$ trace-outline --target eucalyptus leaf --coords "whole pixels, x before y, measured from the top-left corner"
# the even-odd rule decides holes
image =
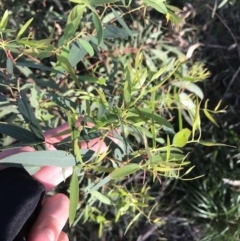
[[[36,140],[36,138],[34,134],[28,130],[15,125],[10,124],[0,123],[0,133],[10,136],[15,139],[21,142],[34,143]]]
[[[191,134],[191,132],[188,128],[184,128],[186,129],[183,129],[176,133],[173,139],[173,145],[177,147],[182,147],[186,145],[187,141],[188,141]]]
[[[29,26],[33,20],[33,18],[32,18],[28,20],[23,26],[18,33],[16,39],[17,41],[19,39]]]
[[[136,164],[131,164],[118,168],[116,168],[110,175],[112,180],[113,179],[120,179],[129,175],[136,172],[137,171],[141,169],[140,165]]]
[[[102,43],[103,39],[103,29],[101,21],[98,16],[95,12],[92,12],[92,17],[94,25],[95,28],[97,33],[98,45],[100,45]]]
[[[43,141],[45,140],[44,137],[42,130],[34,114],[32,109],[28,103],[28,100],[24,89],[20,91],[21,98],[18,98],[17,100],[19,111],[22,115],[25,121],[29,126],[30,129],[35,136],[35,141]]]
[[[70,198],[69,215],[69,225],[71,226],[73,223],[76,215],[77,205],[78,207],[79,193],[79,186],[78,179],[75,168],[74,170],[71,178],[70,187]]]
[[[27,152],[23,152],[13,155],[12,155],[1,160],[1,163],[7,163],[18,164],[34,166],[46,166],[67,167],[76,166],[76,161],[75,157],[71,154],[61,150],[52,150],[50,151],[41,151]]]

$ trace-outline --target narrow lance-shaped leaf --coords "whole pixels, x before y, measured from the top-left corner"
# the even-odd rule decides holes
[[[213,123],[218,127],[220,126],[217,124],[217,123],[208,111],[207,109],[207,105],[209,100],[206,100],[206,101],[204,105],[204,109],[203,110],[206,117]]]
[[[141,114],[141,115],[144,119],[145,121],[152,120],[152,119],[158,123],[167,127],[171,129],[173,129],[173,128],[172,124],[167,121],[167,120],[160,116],[152,112],[151,109],[144,108],[140,108],[134,107],[134,109],[129,109],[134,113],[136,113]]]
[[[72,154],[65,152],[67,151],[56,150],[53,150],[49,151],[43,151],[27,152],[23,152],[13,155],[12,155],[1,160],[1,164],[8,163],[16,164],[20,164],[36,166],[49,166],[64,167],[68,167],[75,166],[76,162],[75,158]]]
[[[137,171],[141,168],[138,164],[131,164],[118,168],[116,168],[110,175],[112,180],[113,179],[119,179],[127,176]]]
[[[0,26],[0,30],[5,30],[6,27],[8,22],[9,14],[7,9],[4,13],[4,14],[1,20]]]
[[[10,136],[15,139],[21,142],[32,142],[34,143],[36,139],[33,133],[28,130],[22,128],[18,126],[12,125],[10,124],[0,123],[0,133]]]
[[[93,21],[97,34],[98,45],[100,45],[102,43],[103,39],[103,29],[102,24],[98,16],[95,12],[92,12],[92,17]]]
[[[88,0],[89,4],[94,5],[100,5],[112,3],[118,2],[120,0]]]
[[[78,179],[75,168],[71,177],[70,188],[70,198],[69,215],[69,225],[71,226],[73,224],[76,214],[77,207],[79,198],[79,186]]]
[[[115,11],[112,7],[112,10],[118,22],[119,22],[129,35],[130,37],[132,34],[132,33],[130,29],[129,29],[127,25],[124,21],[122,17],[116,12],[118,11]]]
[[[25,121],[29,126],[29,127],[34,135],[35,135],[35,140],[38,141],[43,141],[45,140],[44,137],[42,130],[34,114],[32,109],[28,103],[28,100],[24,89],[20,91],[21,98],[19,98],[17,99],[19,110],[23,117]],[[44,146],[43,148],[45,149]]]
[[[95,190],[91,192],[91,195],[96,198],[101,202],[105,204],[109,205],[111,204],[111,200],[109,198],[98,191]]]
[[[94,50],[90,43],[86,40],[82,38],[81,38],[78,40],[81,45],[88,53],[91,57],[94,55]]]
[[[16,40],[18,40],[26,30],[33,20],[33,18],[32,18],[28,20],[23,26],[20,30],[17,35]]]
[[[60,64],[69,74],[73,79],[78,87],[80,87],[79,84],[78,80],[73,68],[72,67],[68,60],[68,59],[63,56],[59,55],[57,55],[57,58]]]
[[[11,79],[13,76],[13,63],[11,59],[9,58],[7,58],[6,66],[8,74],[8,79]]]

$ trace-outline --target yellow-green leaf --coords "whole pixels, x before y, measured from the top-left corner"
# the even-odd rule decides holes
[[[113,179],[119,179],[127,176],[139,170],[140,168],[141,167],[137,164],[130,164],[119,168],[116,168],[110,175],[112,180]]]
[[[183,129],[177,133],[175,135],[173,139],[173,145],[177,147],[181,147],[185,146],[191,134],[191,132],[188,128],[184,128],[186,129]]]
[[[6,27],[8,22],[9,14],[7,9],[4,13],[4,14],[1,20],[0,27],[1,30],[5,30]]]
[[[18,33],[16,39],[17,41],[19,39],[29,26],[33,20],[33,18],[32,18],[28,20],[23,26]]]
[[[79,83],[76,75],[73,68],[69,62],[68,59],[61,55],[57,55],[57,58],[60,64],[67,72],[74,80],[77,86],[79,86]]]
[[[77,205],[78,207],[79,193],[79,186],[78,179],[75,168],[73,171],[73,173],[71,178],[70,187],[70,199],[69,216],[69,225],[71,226],[73,223],[76,215]]]
[[[98,191],[95,190],[91,192],[91,195],[98,199],[99,201],[105,204],[109,205],[111,204],[111,200],[109,198]]]

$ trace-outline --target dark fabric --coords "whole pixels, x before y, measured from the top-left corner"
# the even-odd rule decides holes
[[[38,214],[41,208],[41,202],[45,192],[44,186],[40,183],[32,178],[27,171],[22,168],[7,168],[0,171],[0,241],[26,241],[26,237]]]

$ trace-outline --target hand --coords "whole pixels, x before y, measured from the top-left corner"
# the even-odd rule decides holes
[[[44,199],[42,203],[42,208],[39,215],[30,232],[28,237],[28,241],[67,241],[69,240],[66,233],[62,232],[62,229],[67,221],[69,209],[69,199],[65,195],[61,194],[57,194],[53,196],[45,199]],[[43,167],[32,177],[39,181],[45,186],[46,192],[48,191],[63,181],[62,169],[57,167]],[[72,174],[72,168],[65,169],[65,178]]]

